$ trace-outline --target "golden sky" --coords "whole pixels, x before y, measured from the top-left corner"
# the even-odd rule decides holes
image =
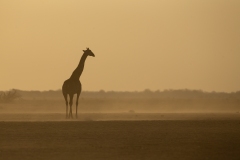
[[[29,0],[0,0],[0,71],[1,77],[0,90],[8,90],[13,88],[25,90],[50,90],[60,89],[64,80],[68,79],[78,63],[82,54],[82,50],[89,47],[97,57],[87,57],[84,70],[80,80],[85,91],[109,90],[124,91],[140,91],[146,89],[156,90],[173,89],[200,89],[206,91],[218,91],[231,92],[240,90],[240,0],[100,0],[45,0],[41,1]]]

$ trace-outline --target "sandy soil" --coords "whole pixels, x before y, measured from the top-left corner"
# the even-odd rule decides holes
[[[133,119],[136,115],[106,114],[80,114],[83,116],[77,120],[65,120],[62,114],[0,114],[0,159],[59,159],[153,159],[216,159],[240,159],[240,125],[239,114],[185,114],[179,115],[169,114],[137,115],[137,118]],[[161,118],[163,120],[152,120]],[[156,117],[149,120],[149,117]],[[50,117],[55,116],[55,119]]]

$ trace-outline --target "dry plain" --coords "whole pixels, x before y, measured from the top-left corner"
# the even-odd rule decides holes
[[[240,96],[239,92],[230,94],[197,92],[193,91],[185,90],[181,91],[145,92],[138,93],[116,92],[84,92],[80,100],[78,119],[65,119],[65,105],[62,95],[60,91],[36,92],[19,92],[22,96],[22,98],[11,103],[0,103],[0,160],[23,159],[58,159],[112,159],[158,159],[190,159],[188,160],[197,159],[201,160],[206,159],[224,159],[240,159],[240,116],[239,112]],[[73,111],[75,118],[75,105]]]
[[[28,113],[16,114],[5,113],[0,115],[0,160],[15,159],[110,159],[202,159],[240,159],[240,115],[237,113],[201,113],[196,114],[190,113],[186,114],[182,113],[164,113],[140,114],[134,113],[130,114],[110,113],[106,114],[100,113],[91,113],[79,114],[79,119],[67,120],[64,119],[64,114],[26,114]]]

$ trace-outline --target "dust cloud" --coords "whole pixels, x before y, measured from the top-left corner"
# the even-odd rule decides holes
[[[180,119],[193,119],[216,118],[215,113],[222,114],[231,113],[238,117],[239,117],[240,92],[229,93],[205,92],[198,90],[175,90],[153,91],[147,89],[141,92],[125,92],[107,91],[101,90],[97,92],[91,92],[83,91],[80,97],[78,110],[79,120],[85,120],[89,121],[94,120],[157,120]],[[15,100],[7,102],[0,102],[0,108],[1,120],[64,120],[66,108],[64,99],[61,90],[51,91],[29,91],[15,90],[18,96]],[[73,114],[75,117],[75,107],[76,95],[73,101]],[[221,116],[222,119],[225,116]]]
[[[108,159],[109,156],[112,159],[141,159],[146,156],[150,159],[204,159],[220,159],[239,159],[240,130],[239,125],[240,116],[239,112],[240,92],[232,93],[208,93],[200,91],[186,90],[179,90],[153,91],[147,90],[140,92],[106,92],[102,90],[98,92],[82,92],[79,105],[78,119],[65,119],[65,103],[61,91],[22,91],[18,90],[5,93],[0,93],[1,97],[0,110],[0,143],[0,159],[29,159],[58,159],[67,157],[73,159]],[[15,95],[16,99],[12,100],[7,98],[11,95]],[[75,104],[72,111],[75,117],[75,108]]]

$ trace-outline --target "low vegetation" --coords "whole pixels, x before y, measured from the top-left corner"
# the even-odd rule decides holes
[[[21,97],[21,96],[18,92],[17,90],[13,89],[13,90],[2,92],[0,92],[0,103],[7,103],[12,102],[17,99]]]
[[[102,112],[106,113],[110,112],[133,113],[143,113],[150,112],[148,113],[181,112],[230,112],[239,113],[240,109],[240,91],[231,93],[221,92],[206,92],[199,90],[190,90],[186,89],[180,90],[175,90],[153,91],[147,89],[140,92],[128,92],[106,91],[101,90],[93,92],[87,91],[82,91],[79,101],[79,112],[94,113],[98,113]],[[0,92],[1,103],[12,102],[17,99],[18,99],[17,103],[8,103],[0,108],[2,112],[12,112],[13,110],[17,112],[42,112],[65,113],[65,102],[61,90],[37,91],[32,91],[12,90],[7,92]],[[73,110],[75,110],[76,95],[75,94],[73,105]]]

